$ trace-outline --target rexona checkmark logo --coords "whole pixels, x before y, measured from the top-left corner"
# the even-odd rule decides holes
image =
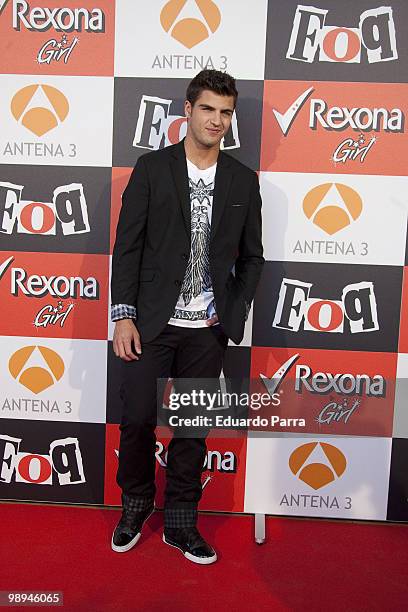
[[[363,207],[362,199],[356,191],[346,185],[339,183],[325,183],[312,188],[306,195],[303,201],[303,210],[306,216],[310,221],[331,236],[354,222],[361,214]]]
[[[61,379],[65,370],[64,362],[60,356],[53,350],[43,346],[38,346],[37,345],[24,347],[16,351],[11,357],[8,364],[10,373],[19,383],[37,395]]]
[[[66,119],[69,111],[69,104],[67,99],[63,93],[56,88],[49,85],[41,84],[33,84],[20,89],[13,97],[11,103],[11,111],[14,118],[22,125],[37,136],[40,137],[55,128]]]
[[[302,445],[294,450],[289,458],[289,468],[295,476],[313,489],[317,490],[340,478],[346,470],[347,463],[346,458],[342,452],[336,447],[330,444],[322,442],[310,442]]]
[[[324,97],[317,92],[310,100],[307,127],[314,132],[322,129],[332,133],[340,132],[343,136],[344,130],[351,129],[360,135],[367,132],[404,133],[405,117],[403,111],[399,108],[374,107],[362,106],[339,106],[330,104]],[[296,118],[315,89],[314,87],[309,87],[298,95],[296,99],[288,104],[285,109],[278,110],[273,107],[272,111],[283,134],[287,136]]]
[[[273,112],[280,127],[284,135],[286,136],[294,120],[307,99],[315,88],[310,87],[298,96],[298,97],[289,107],[286,111],[282,113],[273,108]]]
[[[211,0],[171,0],[164,5],[160,14],[160,21],[163,29],[184,46],[190,49],[206,39],[219,28],[221,20],[221,14],[219,9],[215,3]]]

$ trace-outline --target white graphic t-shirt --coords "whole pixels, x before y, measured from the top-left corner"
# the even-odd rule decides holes
[[[187,327],[206,327],[205,321],[215,312],[214,298],[209,263],[209,251],[211,220],[216,168],[216,164],[204,170],[199,169],[187,159],[191,209],[191,246],[189,258],[185,275],[178,300],[173,314],[168,323],[172,325]]]

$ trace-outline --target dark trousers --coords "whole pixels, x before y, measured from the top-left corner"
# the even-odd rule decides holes
[[[157,422],[157,378],[219,378],[228,339],[220,325],[202,328],[190,328],[167,325],[154,341],[142,343],[142,354],[138,361],[122,362],[122,383],[121,387],[122,413],[120,429],[119,465],[117,475],[117,482],[127,496],[142,509],[153,499],[156,491],[155,480],[155,458],[156,442],[155,429]],[[207,448],[204,437],[180,437],[174,436],[169,443],[166,476],[165,501],[165,527],[181,527],[195,525],[197,518],[197,507],[202,494],[201,476]]]

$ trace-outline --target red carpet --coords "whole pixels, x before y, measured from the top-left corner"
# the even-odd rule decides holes
[[[187,561],[180,552],[162,543],[162,512],[157,512],[151,517],[138,546],[128,553],[118,554],[110,550],[111,532],[120,515],[119,510],[59,507],[1,503],[0,507],[1,525],[1,567],[0,590],[58,590],[64,592],[64,608],[58,609],[102,612],[106,610],[178,611],[303,610],[309,611],[402,610],[408,608],[408,528],[404,525],[383,525],[267,518],[267,543],[260,546],[253,541],[253,518],[248,516],[214,515],[201,515],[199,524],[202,532],[218,550],[220,560],[212,566],[198,566]]]

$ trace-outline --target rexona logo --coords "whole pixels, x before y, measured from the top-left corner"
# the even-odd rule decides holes
[[[298,332],[302,330],[326,333],[344,333],[344,321],[347,319],[351,333],[367,333],[379,330],[376,297],[374,291],[374,286],[372,282],[363,282],[346,285],[342,292],[341,300],[329,300],[310,296],[313,284],[297,280],[283,278],[280,289],[278,302],[272,325],[273,327],[293,332]]]
[[[304,390],[311,393],[319,395],[325,395],[334,393],[340,395],[354,395],[372,397],[384,397],[386,392],[386,382],[383,376],[378,374],[372,376],[365,373],[359,374],[346,373],[316,372],[307,364],[296,364],[295,372],[294,389],[296,392],[301,394]],[[301,354],[297,353],[292,356],[280,366],[276,372],[269,378],[260,372],[260,377],[267,389],[269,393],[275,393],[279,388],[283,380],[291,369],[294,364],[299,358]]]
[[[327,371],[314,371],[310,365],[304,363],[296,364],[295,373],[295,379],[287,379],[285,386],[279,393],[293,393],[292,389],[298,394],[306,394],[307,408],[314,408],[315,398],[320,396],[327,402],[323,407],[319,408],[319,412],[314,419],[320,425],[324,424],[341,423],[347,424],[354,413],[359,410],[364,398],[373,398],[382,399],[386,397],[387,383],[384,377],[379,374],[371,375],[364,373],[338,372],[334,373]],[[271,396],[279,390],[285,378],[301,355],[297,352],[284,362],[271,377],[260,372],[259,376],[266,389]]]
[[[208,449],[204,462],[202,470],[203,471],[202,488],[204,489],[212,479],[213,477],[211,473],[217,472],[224,473],[236,473],[237,469],[237,457],[233,451],[226,451],[222,453],[218,450],[212,450]],[[159,465],[164,468],[167,468],[167,452],[166,448],[162,442],[158,441],[156,443],[156,460]],[[210,472],[209,474],[205,474],[205,472]]]
[[[281,111],[272,109],[277,122],[283,134],[287,136],[292,126],[294,121],[306,102],[310,98],[308,127],[314,131],[321,127],[326,130],[342,132],[349,127],[358,133],[371,131],[404,132],[405,117],[401,109],[397,108],[388,109],[383,107],[375,108],[361,107],[329,106],[325,99],[310,97],[315,87],[309,87],[298,96],[294,101],[289,104],[288,108]]]
[[[353,189],[341,183],[327,183],[317,186],[310,190],[306,195],[303,201],[303,210],[307,218],[314,224],[328,234],[332,235],[349,225],[360,216],[363,207],[362,200],[358,193]]]
[[[133,146],[151,150],[155,149],[159,149],[169,145],[177,143],[185,136],[187,128],[187,119],[183,116],[170,114],[170,108],[173,101],[153,96],[143,95],[140,103],[138,117],[133,142]],[[240,145],[236,115],[234,112],[232,119],[231,127],[228,132],[221,141],[221,148],[226,149],[231,149],[240,148]]]
[[[289,459],[289,467],[293,474],[300,480],[315,490],[317,490],[340,478],[346,470],[347,463],[346,458],[342,452],[336,447],[330,444],[322,442],[313,442],[304,444],[293,451]],[[313,455],[319,450],[323,453],[320,461],[314,461]]]
[[[160,22],[164,30],[185,47],[190,49],[206,39],[219,28],[221,20],[221,14],[219,9],[213,0],[171,0],[164,5],[160,14]]]
[[[63,31],[70,32],[75,31],[80,32],[84,30],[88,32],[104,32],[105,28],[105,17],[103,11],[98,8],[94,8],[90,11],[84,8],[55,7],[51,8],[32,6],[25,0],[13,0],[13,29],[20,31],[23,27],[28,30],[40,32],[49,30],[51,28],[58,32]],[[1,4],[7,4],[7,0]]]
[[[19,383],[35,394],[38,394],[50,387],[60,380],[64,373],[65,369],[64,363],[61,357],[53,350],[43,346],[38,346],[37,345],[24,347],[15,352],[11,357],[8,365],[10,373]]]
[[[86,482],[84,473],[82,457],[78,439],[71,437],[55,440],[50,443],[49,455],[19,451],[22,439],[12,437],[5,435],[0,435],[0,482],[9,484],[13,482],[50,485],[54,484],[65,485],[80,484]]]
[[[379,62],[397,60],[398,56],[396,41],[395,27],[392,8],[384,6],[364,11],[361,15],[356,28],[333,25],[326,25],[326,18],[329,11],[311,6],[298,5],[294,15],[292,31],[286,55],[287,59],[312,63],[318,61],[338,63],[360,63],[365,60],[361,52],[365,50],[367,59],[370,64]]]
[[[63,93],[54,87],[43,84],[33,84],[25,87],[18,91],[11,100],[11,112],[15,119],[22,125],[37,136],[40,137],[52,130],[65,120],[69,111],[69,104],[67,99]]]
[[[87,204],[82,183],[73,183],[54,188],[52,202],[44,202],[21,199],[24,186],[6,182],[0,182],[0,233],[11,234],[16,233],[46,236],[51,235],[55,236],[61,229],[64,236],[68,236],[86,233],[90,232]]]
[[[99,300],[99,284],[95,277],[89,277],[85,279],[79,276],[75,276],[68,277],[60,275],[52,275],[50,276],[34,274],[30,276],[24,268],[11,267],[10,272],[10,290],[11,294],[17,297],[21,294],[30,297],[41,298],[47,296],[58,298],[76,298],[92,300]],[[13,261],[15,257],[11,256],[0,264],[0,280],[2,279]]]
[[[230,473],[235,474],[237,471],[237,466],[238,460],[236,454],[232,451],[228,451],[222,452],[218,450],[212,450],[208,449],[204,461],[202,472],[202,490],[206,487],[213,478],[212,474],[216,472],[223,473]],[[157,440],[156,443],[156,450],[155,455],[157,464],[161,467],[165,469],[167,468],[167,462],[168,452],[165,446],[161,441]],[[118,449],[115,449],[115,453],[118,458],[119,453]]]

